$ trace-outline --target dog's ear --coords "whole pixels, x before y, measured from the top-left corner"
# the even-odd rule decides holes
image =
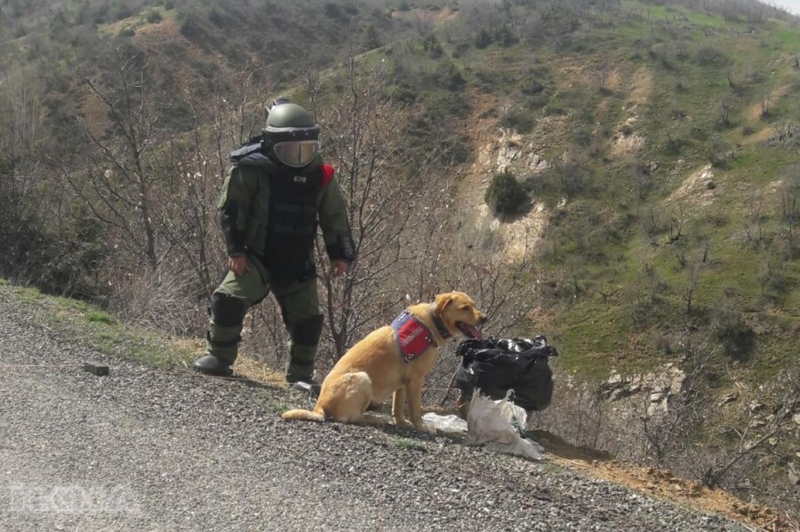
[[[434,313],[437,315],[441,316],[445,309],[453,302],[453,298],[451,294],[441,294],[436,296],[435,300]]]

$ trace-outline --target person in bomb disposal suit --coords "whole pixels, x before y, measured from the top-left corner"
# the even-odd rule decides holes
[[[266,126],[262,133],[231,153],[232,165],[224,185],[219,204],[219,222],[225,237],[229,271],[212,296],[205,354],[193,363],[194,370],[217,376],[230,376],[237,354],[245,315],[248,309],[262,301],[272,291],[279,305],[290,337],[289,358],[286,370],[286,382],[316,384],[312,380],[316,352],[323,325],[323,316],[319,309],[313,247],[317,234],[317,226],[321,226],[327,253],[331,262],[330,273],[335,277],[342,275],[355,257],[345,202],[335,178],[333,167],[323,164],[319,151],[319,128],[309,112],[281,97],[269,108]]]

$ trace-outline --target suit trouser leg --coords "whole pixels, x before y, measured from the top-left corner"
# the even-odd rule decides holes
[[[316,277],[309,280],[282,287],[273,286],[274,293],[282,311],[283,319],[290,336],[289,351],[289,358],[286,369],[286,378],[288,382],[307,381],[311,379],[313,375],[315,358],[324,320],[319,308]]]
[[[268,276],[263,266],[252,258],[247,257],[247,269],[241,276],[237,276],[230,270],[212,296],[210,325],[206,343],[206,353],[214,356],[231,366],[237,357],[244,317],[248,309],[264,299],[269,293]]]

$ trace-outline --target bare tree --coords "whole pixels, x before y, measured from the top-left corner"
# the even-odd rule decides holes
[[[201,95],[188,91],[182,94],[174,93],[173,99],[182,98],[192,113],[192,128],[179,137],[167,140],[151,157],[153,173],[158,177],[158,190],[154,193],[155,215],[162,239],[172,252],[173,258],[183,264],[190,266],[197,281],[196,295],[203,299],[216,281],[219,260],[216,242],[220,234],[215,230],[216,208],[219,191],[226,175],[230,150],[261,129],[263,117],[261,107],[271,86],[263,70],[242,68],[230,74],[221,74],[212,80],[210,91]]]
[[[601,93],[605,93],[607,90],[606,85],[610,71],[609,65],[607,61],[602,61],[597,67],[595,73],[599,89]]]
[[[152,158],[152,169],[159,178],[159,188],[152,193],[153,217],[164,245],[168,248],[172,259],[190,268],[196,280],[194,294],[200,298],[205,297],[216,279],[216,266],[219,262],[215,252],[218,233],[215,229],[216,203],[223,180],[215,168],[216,151],[213,143],[202,130],[195,116],[190,142],[171,141],[164,144]]]
[[[760,390],[771,390],[772,400],[772,413],[767,417],[767,421],[760,423],[751,415],[747,416],[748,420],[743,429],[732,429],[738,438],[735,449],[725,455],[724,460],[714,462],[704,467],[702,471],[701,480],[706,487],[713,488],[719,486],[722,481],[739,463],[748,458],[772,438],[776,436],[789,423],[793,413],[800,405],[800,376],[795,369],[789,369],[780,373],[769,382],[761,385]],[[766,403],[762,408],[767,408]]]
[[[11,263],[21,258],[15,250],[28,240],[24,233],[40,221],[38,215],[43,202],[41,197],[35,190],[42,180],[39,158],[35,154],[40,120],[40,111],[35,87],[22,79],[20,72],[17,78],[12,80],[3,87],[0,93],[0,207],[0,233],[6,252],[0,263],[4,265],[7,272],[13,267]]]
[[[661,469],[668,461],[680,455],[688,444],[686,438],[704,418],[702,401],[703,393],[702,386],[712,359],[720,349],[707,338],[696,346],[689,335],[683,344],[683,354],[688,360],[689,368],[679,391],[669,390],[670,382],[652,382],[644,386],[640,411],[641,430],[647,443],[645,447],[645,458]],[[665,408],[661,411],[654,411],[650,396],[653,391],[664,394]]]
[[[800,222],[800,175],[795,174],[800,167],[793,165],[787,169],[783,185],[779,191],[779,197],[781,213],[781,218],[783,223],[781,232],[788,247],[789,254],[794,253],[796,242],[796,231],[798,222]]]
[[[431,148],[423,158],[412,161],[410,154],[397,134],[403,127],[405,115],[386,95],[387,71],[381,66],[373,67],[360,65],[353,54],[348,63],[345,93],[334,104],[314,109],[326,135],[324,140],[327,159],[338,169],[337,178],[345,196],[358,259],[344,279],[334,281],[325,272],[321,275],[328,329],[334,348],[334,359],[341,357],[356,337],[385,320],[391,308],[399,308],[403,295],[396,279],[399,271],[412,259],[403,245],[404,232],[417,229],[425,218],[423,198],[430,198],[432,192],[444,194],[444,187],[438,183],[440,176],[432,170],[442,154],[441,150]]]
[[[700,269],[699,265],[695,263],[690,263],[687,272],[687,278],[683,297],[686,303],[686,311],[690,316],[692,312],[692,307],[695,297],[697,288],[700,278]]]
[[[770,105],[771,101],[771,94],[769,91],[762,93],[760,97],[761,115],[762,118],[766,118],[769,114]]]
[[[534,229],[529,227],[514,235],[513,246],[489,228],[471,226],[464,222],[455,222],[455,227],[442,226],[440,222],[435,225],[442,229],[432,232],[434,240],[423,244],[435,250],[437,257],[434,270],[424,261],[417,263],[420,299],[428,299],[438,292],[456,289],[468,293],[489,318],[483,333],[496,337],[535,334],[532,316],[534,309],[547,303],[544,288],[548,281],[535,258],[534,249],[541,237]],[[448,356],[446,351],[438,360],[436,366],[427,380],[426,395],[433,400],[446,401],[459,360]],[[451,205],[449,218],[453,218],[455,205]],[[442,235],[456,235],[445,240]],[[438,215],[430,221],[442,220]]]
[[[687,220],[687,214],[685,210],[683,202],[680,202],[678,206],[678,212],[670,214],[669,231],[669,238],[670,242],[674,242],[680,239],[683,235],[683,228]]]
[[[765,218],[763,212],[763,198],[759,193],[755,193],[750,200],[747,218],[744,224],[745,237],[747,242],[754,248],[758,248],[762,246],[766,240],[767,234],[765,222]]]
[[[323,141],[326,159],[337,168],[337,178],[346,200],[358,258],[344,279],[329,279],[326,268],[320,267],[327,331],[334,360],[342,356],[353,342],[371,329],[383,324],[411,302],[430,300],[438,292],[458,289],[469,293],[489,316],[495,333],[502,334],[519,329],[526,322],[535,303],[536,267],[531,258],[531,248],[538,235],[527,235],[520,238],[518,260],[510,261],[495,238],[488,232],[471,233],[451,222],[454,204],[450,197],[452,185],[447,178],[449,138],[440,138],[426,144],[424,151],[414,151],[403,143],[399,133],[405,126],[410,110],[399,106],[386,95],[387,71],[381,66],[362,65],[353,57],[349,62],[344,84],[346,89],[333,105],[321,102],[314,110],[325,134]],[[440,378],[449,378],[454,367],[450,360],[437,370]],[[319,241],[318,255],[324,255]]]
[[[158,236],[152,212],[154,183],[147,157],[163,139],[163,131],[160,127],[161,111],[153,100],[145,73],[146,67],[141,57],[134,55],[122,55],[114,72],[114,87],[110,90],[103,89],[87,72],[79,74],[91,94],[107,112],[112,128],[110,136],[97,131],[96,125],[82,121],[83,131],[94,149],[89,152],[89,168],[83,168],[83,161],[76,161],[71,165],[62,165],[62,175],[96,218],[117,234],[115,244],[142,258],[149,269],[155,271],[164,254],[158,248],[157,240]]]
[[[733,79],[733,74],[732,70],[728,69],[726,73],[726,77],[730,88],[735,88],[736,86]]]
[[[730,100],[728,98],[724,98],[720,101],[719,110],[719,118],[718,123],[720,127],[727,127],[731,124],[730,120],[731,104]]]

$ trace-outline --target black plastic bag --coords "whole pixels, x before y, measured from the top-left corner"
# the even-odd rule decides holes
[[[513,402],[526,410],[540,411],[549,406],[553,392],[552,371],[548,364],[549,357],[558,355],[556,349],[548,344],[543,335],[532,339],[515,338],[511,339],[497,339],[491,338],[480,340],[471,339],[464,341],[459,345],[456,354],[462,357],[462,362],[456,372],[455,383],[467,398],[471,397],[475,389],[480,389],[481,393],[497,400],[506,397],[508,390],[514,390]]]

